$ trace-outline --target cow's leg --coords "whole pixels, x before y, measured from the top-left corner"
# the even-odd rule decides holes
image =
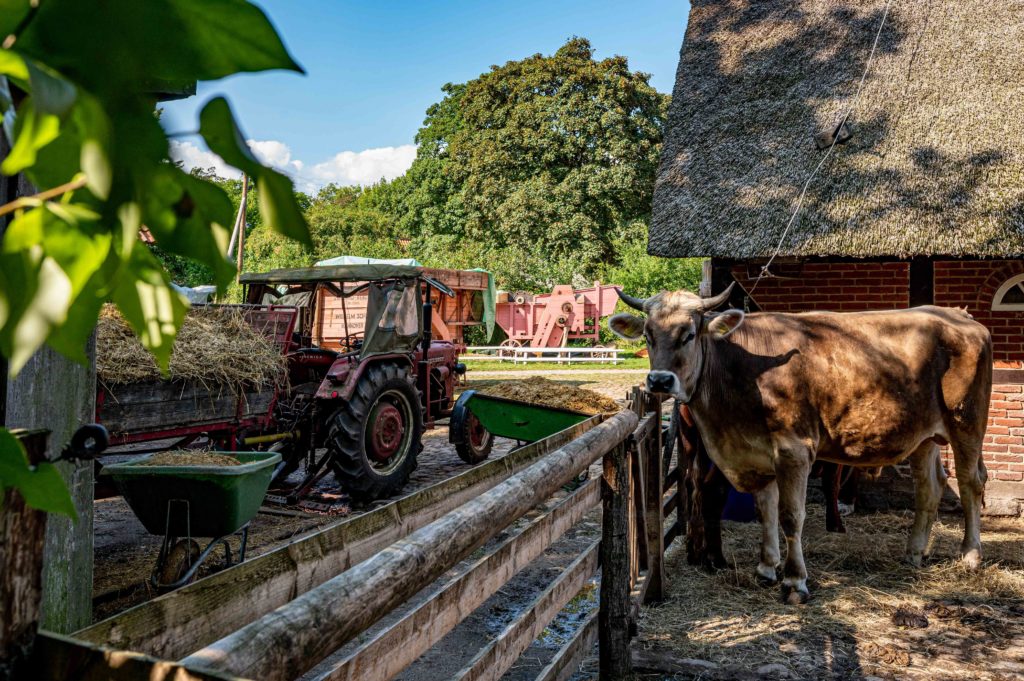
[[[950,442],[954,455],[955,469],[965,521],[965,530],[960,552],[962,559],[966,565],[972,568],[980,567],[981,562],[980,525],[980,513],[983,502],[984,489],[987,478],[987,472],[981,456],[981,439],[977,437],[963,436],[953,436]]]
[[[938,508],[946,481],[946,475],[940,460],[938,446],[930,440],[920,446],[910,457],[910,463],[915,482],[915,517],[908,541],[907,554],[909,562],[919,568],[926,553],[932,526],[937,516]]]
[[[802,551],[801,537],[805,516],[806,493],[812,455],[807,448],[794,446],[786,449],[780,448],[777,455],[776,470],[779,495],[779,521],[787,543],[787,556],[784,566],[782,586],[782,601],[792,605],[805,603],[809,598],[809,592],[806,584],[807,574]]]
[[[707,455],[703,454],[709,469],[709,473],[704,482],[703,506],[702,510],[706,547],[704,567],[713,570],[724,569],[728,564],[724,557],[722,546],[722,535],[721,518],[728,498],[729,484],[723,473],[711,462]]]
[[[775,585],[778,581],[777,570],[780,565],[780,551],[778,526],[779,514],[779,494],[777,482],[773,481],[754,494],[762,528],[762,536],[760,561],[756,569],[756,575],[759,582],[764,586]]]
[[[826,530],[830,532],[845,533],[846,531],[838,506],[838,498],[843,466],[829,462],[824,462],[822,473],[822,488],[825,499],[826,521]]]

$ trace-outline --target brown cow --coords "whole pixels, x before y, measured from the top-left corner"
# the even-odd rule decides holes
[[[969,566],[980,565],[980,512],[987,475],[981,457],[992,379],[992,353],[990,332],[962,310],[926,306],[906,310],[857,313],[744,313],[734,309],[718,315],[710,311],[727,301],[731,288],[707,300],[686,291],[666,292],[644,301],[619,293],[625,303],[648,314],[646,319],[623,313],[610,318],[611,330],[631,340],[646,336],[651,366],[646,385],[651,392],[672,395],[689,406],[711,459],[737,489],[755,493],[763,527],[761,559],[756,572],[764,579],[774,581],[780,556],[777,527],[780,521],[788,546],[781,592],[786,603],[802,603],[809,597],[801,543],[809,469],[816,459],[861,466],[892,465],[909,458],[916,482],[916,513],[908,544],[908,557],[915,565],[921,562],[943,490],[938,443],[952,446],[966,524],[960,555]]]

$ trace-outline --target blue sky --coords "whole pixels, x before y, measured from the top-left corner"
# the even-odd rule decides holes
[[[495,65],[537,53],[551,54],[572,35],[589,38],[599,58],[617,53],[628,57],[632,69],[651,73],[651,82],[658,90],[670,93],[690,3],[679,0],[636,0],[629,2],[598,0],[522,0],[518,2],[471,2],[467,0],[401,1],[264,0],[258,3],[268,14],[295,58],[307,70],[307,75],[277,72],[239,76],[200,86],[197,97],[166,104],[163,119],[169,131],[195,130],[197,110],[211,95],[227,94],[255,150],[267,161],[291,173],[300,187],[310,188],[328,181],[363,184],[402,173],[414,156],[413,139],[428,106],[441,98],[440,86],[447,82],[465,82]],[[176,144],[173,152],[188,165],[221,165],[192,140]]]

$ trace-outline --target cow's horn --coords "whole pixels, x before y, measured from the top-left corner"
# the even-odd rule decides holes
[[[624,293],[621,289],[615,289],[620,299],[630,307],[639,311],[645,311],[645,305],[647,301],[644,299],[637,298]]]
[[[704,311],[713,310],[725,303],[729,298],[732,291],[736,283],[732,281],[725,291],[713,297],[701,299],[702,301],[700,309]]]

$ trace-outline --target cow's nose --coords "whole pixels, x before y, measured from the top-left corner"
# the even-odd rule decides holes
[[[660,372],[649,372],[647,379],[647,387],[649,392],[663,394],[672,392],[675,384],[675,376],[670,372],[658,371]]]

